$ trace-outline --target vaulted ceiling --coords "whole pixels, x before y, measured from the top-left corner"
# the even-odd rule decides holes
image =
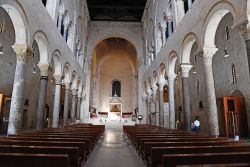
[[[140,22],[143,14],[146,3],[147,0],[87,0],[87,3],[90,15],[91,21],[123,21],[136,22]]]

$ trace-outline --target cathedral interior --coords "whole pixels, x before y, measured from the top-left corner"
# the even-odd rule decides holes
[[[108,166],[155,166],[165,166],[212,164],[216,166],[220,164],[250,166],[249,156],[250,150],[250,34],[250,0],[93,0],[0,0],[0,166],[11,167],[23,162],[23,166],[61,166],[85,166],[89,167]],[[200,162],[192,161],[188,154],[204,149],[210,145],[216,148],[210,152],[219,160],[215,162],[207,162],[208,155],[201,156]],[[172,148],[168,151],[157,150],[158,146],[172,147],[172,145],[163,145],[164,142],[175,142],[184,141],[171,152],[187,154],[187,160],[180,160],[173,155],[169,156]],[[194,120],[199,120],[199,131],[193,132]],[[181,152],[181,146],[193,147],[190,152],[186,148]],[[148,146],[147,143],[158,142],[154,147]],[[73,151],[79,151],[79,157],[75,158]],[[155,159],[153,155],[160,155],[160,161]],[[239,143],[231,149],[233,141]],[[210,148],[206,148],[205,153],[209,153]],[[79,149],[65,148],[70,147],[79,147]],[[226,146],[229,150],[221,150]],[[50,156],[43,156],[39,154],[47,154]],[[13,146],[12,150],[6,147]],[[27,146],[37,147],[32,149]],[[197,151],[195,146],[200,146]]]

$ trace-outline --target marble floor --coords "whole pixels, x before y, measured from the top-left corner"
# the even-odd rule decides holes
[[[89,167],[143,167],[145,166],[143,162],[139,156],[137,154],[131,145],[127,143],[126,139],[123,135],[122,126],[122,124],[118,123],[109,123],[111,124],[106,124],[106,128],[104,136],[100,141],[84,166]]]

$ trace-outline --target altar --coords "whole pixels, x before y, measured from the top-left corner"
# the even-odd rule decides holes
[[[121,121],[122,117],[122,110],[123,108],[121,99],[115,94],[113,97],[112,96],[109,102],[109,105],[110,109],[108,115],[109,120],[114,121],[118,120]]]

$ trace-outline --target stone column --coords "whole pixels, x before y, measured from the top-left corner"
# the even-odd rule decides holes
[[[53,110],[53,114],[52,127],[54,128],[58,128],[59,126],[59,120],[60,104],[60,99],[62,79],[62,75],[60,74],[54,74],[55,82],[55,84],[54,89],[55,89]]]
[[[152,87],[152,99],[151,110],[154,114],[155,112],[155,117],[153,118],[153,122],[155,122],[155,124],[153,125],[159,126],[159,108],[158,110],[159,106],[159,102],[157,100],[157,91],[158,87],[156,85]]]
[[[77,107],[76,120],[80,120],[80,110],[82,98],[81,100],[81,94],[78,94],[77,99]]]
[[[68,117],[69,105],[69,93],[70,85],[70,81],[66,81],[64,82],[65,86],[65,90],[64,105],[64,109],[63,122],[63,126],[66,126],[68,121]]]
[[[16,134],[18,131],[20,127],[21,122],[21,118],[22,110],[21,112],[23,100],[24,82],[25,69],[25,65],[27,61],[28,57],[30,57],[32,53],[32,49],[31,49],[26,45],[14,45],[13,48],[17,58],[16,65],[14,80],[13,87],[11,103],[9,119],[8,128],[8,134]]]
[[[219,134],[219,128],[217,111],[216,98],[214,84],[214,80],[212,66],[212,59],[214,55],[217,51],[219,49],[215,48],[203,48],[203,57],[204,73],[205,87],[205,91],[207,102],[207,108],[208,108],[207,112],[209,128],[209,134],[213,136],[218,136]]]
[[[72,100],[71,115],[71,123],[74,123],[75,122],[76,114],[76,110],[77,98],[76,100],[77,90],[76,89],[72,89]]]
[[[40,80],[40,86],[38,98],[37,115],[36,125],[36,129],[40,129],[44,128],[45,118],[45,114],[46,96],[48,80],[48,72],[49,64],[40,64],[39,62],[38,66],[40,70],[41,75]]]
[[[250,26],[249,22],[247,18],[243,18],[246,20],[240,19],[239,18],[239,23],[236,22],[233,26],[232,24],[232,29],[233,29],[238,32],[241,33],[241,34],[243,37],[245,41],[247,54],[247,57],[249,69],[249,76],[250,74]]]
[[[169,125],[170,129],[175,129],[175,104],[174,89],[174,83],[176,76],[176,74],[170,74],[168,75],[168,79],[169,95],[169,113],[170,127]]]
[[[159,125],[160,127],[164,127],[164,106],[163,91],[165,83],[164,81],[161,81],[157,84],[159,84],[159,95],[160,93],[159,98]]]
[[[151,97],[152,93],[152,90],[150,89],[147,90],[147,95],[145,95],[146,99],[145,102],[146,102],[148,118],[148,122],[151,126],[152,122],[152,113],[154,113],[154,111],[152,109],[153,104],[152,101]]]
[[[182,81],[183,97],[183,105],[184,121],[185,129],[189,131],[191,130],[191,104],[190,100],[189,85],[189,71],[191,70],[192,66],[192,65],[187,64],[183,64],[181,65],[182,75]]]
[[[84,119],[85,109],[85,103],[86,97],[83,93],[81,100],[83,101],[81,101],[80,114],[80,122],[83,123],[84,123]]]
[[[188,0],[188,9],[190,9],[192,5],[192,0]]]

